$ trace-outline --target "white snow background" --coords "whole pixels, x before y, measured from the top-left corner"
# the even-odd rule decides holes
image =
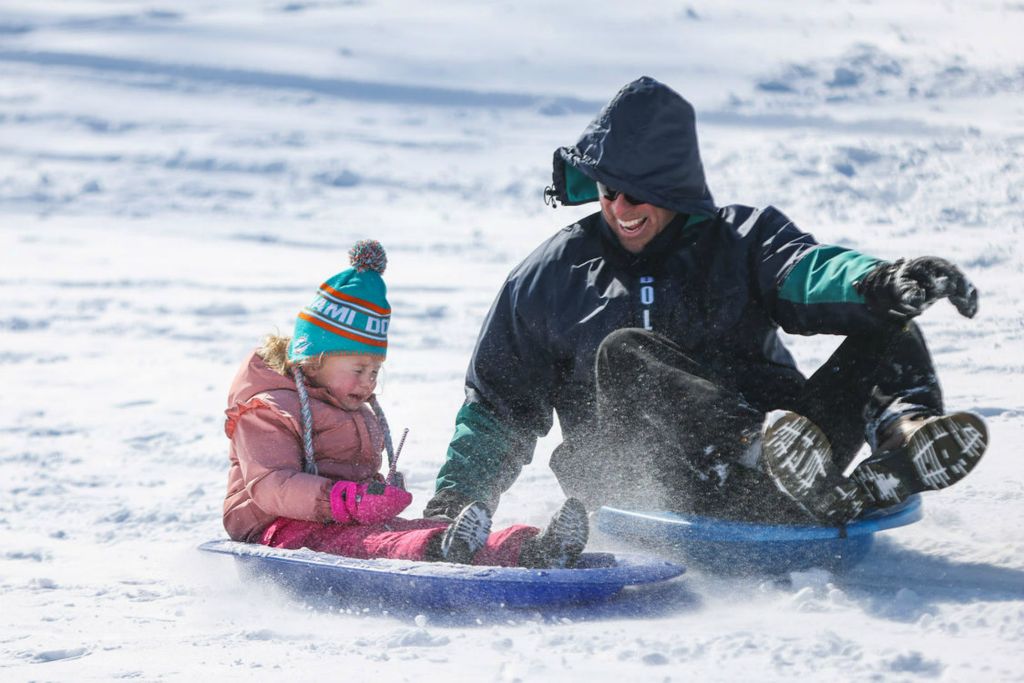
[[[0,1],[0,680],[330,680],[345,681],[1024,680],[1024,553],[1022,236],[1024,213],[1024,3],[1011,0],[770,2],[706,0],[584,3],[361,0]],[[951,490],[925,496],[925,520],[882,535],[861,570],[848,577],[811,570],[780,581],[687,574],[658,591],[632,593],[599,608],[474,614],[388,613],[369,607],[315,608],[266,586],[241,584],[230,559],[200,556],[198,543],[224,536],[220,521],[228,448],[222,429],[226,391],[238,363],[264,332],[287,329],[322,279],[347,266],[345,252],[357,238],[376,237],[388,248],[392,335],[381,398],[394,428],[411,427],[402,462],[420,510],[430,495],[462,397],[462,378],[481,320],[507,271],[544,238],[595,207],[548,209],[540,201],[555,147],[570,143],[620,86],[644,73],[668,83],[696,104],[707,178],[718,203],[774,204],[820,239],[888,258],[936,253],[960,264],[982,291],[980,316],[967,321],[942,302],[921,318],[951,407],[976,410],[988,419],[993,445],[974,475]],[[558,435],[552,433],[502,503],[495,523],[543,523],[563,499],[546,461]],[[805,371],[824,361],[837,339],[791,339]]]

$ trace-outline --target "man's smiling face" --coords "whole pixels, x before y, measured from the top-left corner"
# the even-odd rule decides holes
[[[646,203],[634,204],[627,200],[626,196],[620,192],[612,201],[603,193],[599,193],[600,204],[604,218],[625,249],[634,255],[640,252],[677,216],[676,212]]]

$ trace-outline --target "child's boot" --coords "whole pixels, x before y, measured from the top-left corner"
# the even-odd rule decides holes
[[[474,501],[465,507],[441,536],[436,559],[440,561],[465,564],[470,564],[478,551],[485,545],[491,529],[491,512],[485,504],[478,501]]]
[[[578,499],[568,498],[554,515],[543,533],[526,541],[523,545],[520,556],[519,565],[528,568],[570,568],[575,566],[587,543],[589,535],[589,522],[585,507]]]
[[[876,438],[875,454],[858,466],[850,476],[870,497],[874,506],[890,506],[901,502],[914,493],[945,488],[963,479],[976,465],[986,450],[988,438],[986,425],[980,416],[967,412],[939,415],[922,409],[900,415],[880,430]]]

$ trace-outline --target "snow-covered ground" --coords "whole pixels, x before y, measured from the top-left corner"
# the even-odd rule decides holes
[[[1012,680],[1024,678],[1024,477],[1020,463],[1024,405],[1024,252],[1024,4],[1010,0],[962,2],[835,0],[829,2],[667,1],[586,3],[360,0],[79,0],[0,1],[0,433],[0,678],[6,680],[293,678],[399,680]],[[358,238],[377,237],[388,247],[390,297],[395,313],[382,399],[393,425],[412,429],[402,460],[419,509],[429,496],[461,401],[461,378],[481,320],[507,270],[543,238],[593,207],[548,209],[540,201],[554,147],[570,143],[617,88],[643,73],[667,82],[696,104],[709,182],[719,203],[774,204],[819,238],[882,256],[941,254],[961,264],[982,291],[980,316],[968,322],[943,303],[922,318],[951,406],[981,411],[993,432],[990,454],[964,484],[928,498],[922,523],[885,533],[857,579],[814,572],[793,576],[790,584],[687,574],[663,590],[592,609],[492,613],[468,621],[455,615],[313,609],[264,587],[241,586],[230,561],[201,557],[195,545],[219,536],[227,444],[221,428],[226,390],[238,362],[263,333],[286,329],[323,277],[345,267],[345,249]],[[543,522],[562,500],[546,459],[558,438],[551,434],[498,511],[497,522]],[[806,369],[826,358],[836,339],[792,340]]]

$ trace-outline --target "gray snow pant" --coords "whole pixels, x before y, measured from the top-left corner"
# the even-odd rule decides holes
[[[942,412],[942,395],[926,345],[916,324],[886,326],[876,334],[849,337],[809,379],[792,368],[686,351],[664,336],[640,329],[623,329],[610,334],[599,347],[596,368],[599,447],[594,454],[591,493],[606,502],[760,521],[806,521],[806,516],[780,493],[756,463],[756,443],[766,412],[776,409],[792,410],[813,420],[830,439],[836,464],[845,470],[865,442],[865,431],[896,398]]]

